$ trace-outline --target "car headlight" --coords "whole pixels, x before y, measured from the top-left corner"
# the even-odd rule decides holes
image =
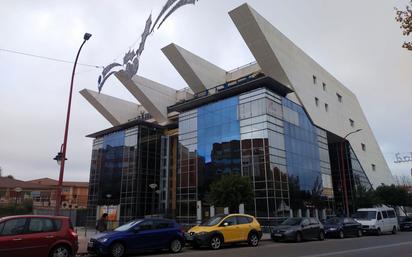
[[[104,237],[102,238],[97,239],[97,241],[98,241],[102,243],[106,242],[106,241],[109,239]]]

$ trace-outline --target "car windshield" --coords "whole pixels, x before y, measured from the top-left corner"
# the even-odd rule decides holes
[[[301,218],[290,218],[281,223],[281,225],[295,226],[300,224],[302,220]]]
[[[355,219],[362,220],[369,220],[376,219],[376,211],[357,211],[354,216]]]
[[[200,224],[202,226],[213,226],[218,224],[226,215],[217,215],[207,220]]]
[[[329,218],[331,219],[327,219],[325,222],[326,225],[336,225],[342,223],[342,219],[338,218]]]
[[[135,220],[133,221],[132,221],[121,226],[120,226],[113,231],[126,231],[133,227],[137,224],[141,222],[143,220]]]

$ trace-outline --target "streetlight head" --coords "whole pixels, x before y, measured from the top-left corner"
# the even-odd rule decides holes
[[[52,159],[55,160],[56,160],[58,165],[60,166],[61,164],[62,159],[63,155],[63,154],[62,152],[58,152],[57,155]],[[64,159],[67,160],[67,158]]]
[[[84,40],[89,40],[92,35],[92,34],[89,33],[85,33],[84,36]]]
[[[157,184],[153,183],[154,184],[150,184],[149,187],[154,190],[155,189],[157,188]]]

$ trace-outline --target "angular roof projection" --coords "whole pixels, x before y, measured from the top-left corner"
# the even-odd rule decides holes
[[[172,64],[189,86],[196,94],[210,88],[220,85],[226,82],[226,71],[192,53],[173,43],[161,49]]]
[[[87,89],[84,89],[79,92],[92,106],[114,126],[116,126],[127,122],[130,120],[135,118],[139,115],[141,111],[146,111],[140,105],[121,99],[107,95],[99,93],[95,91]]]
[[[308,113],[314,124],[327,130],[343,138],[348,133],[358,129],[362,129],[360,133],[352,134],[347,138],[361,163],[370,181],[374,187],[379,186],[381,182],[387,184],[393,184],[393,179],[389,169],[371,129],[364,115],[356,96],[284,35],[247,4],[243,4],[229,13],[238,30],[264,73],[281,83],[292,88],[295,92],[298,99]],[[368,151],[362,151],[361,142],[367,146]],[[328,108],[323,108],[326,104]]]
[[[177,91],[174,89],[161,84],[140,76],[135,75],[130,79],[128,75],[123,71],[118,71],[115,75],[119,80],[145,108],[158,123],[168,122],[167,115],[167,107],[176,103],[176,97]]]

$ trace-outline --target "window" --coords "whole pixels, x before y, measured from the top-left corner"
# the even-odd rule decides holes
[[[317,78],[314,74],[313,77],[313,84],[317,84]]]
[[[26,218],[18,218],[16,219],[12,219],[4,222],[3,229],[0,235],[13,235],[22,234],[24,231],[25,226],[26,222]]]
[[[37,233],[54,231],[55,230],[54,225],[51,219],[45,218],[31,218],[30,221],[28,232],[31,233]]]
[[[352,127],[356,126],[355,125],[355,124],[354,120],[350,119],[349,120],[351,128]]]
[[[361,143],[362,150],[365,151],[366,151],[366,145],[363,143]]]
[[[230,217],[224,220],[224,221],[221,225],[225,223],[228,223],[228,226],[236,225],[237,223],[237,221],[236,216],[231,216],[233,217]]]
[[[319,104],[319,100],[316,96],[315,98],[315,105],[318,106]]]
[[[310,224],[313,225],[317,225],[318,223],[317,219],[313,218],[310,218]]]
[[[382,214],[384,219],[388,218],[388,215],[386,211],[382,211]]]
[[[372,170],[375,171],[376,171],[376,165],[374,164],[370,165],[372,166]]]
[[[139,230],[143,231],[148,230],[152,230],[153,228],[153,221],[149,220],[150,221],[144,221],[140,223],[138,227],[139,229]]]
[[[252,222],[252,218],[247,217],[243,216],[237,216],[237,220],[238,224],[247,224]]]
[[[328,112],[328,105],[329,104],[325,103],[325,111]]]
[[[303,218],[305,219],[302,219],[301,225],[306,226],[310,224],[309,220],[307,218]]]
[[[326,83],[323,82],[322,85],[323,91],[326,91]]]
[[[171,221],[163,220],[159,220],[154,223],[156,223],[155,228],[158,229],[173,228],[174,226],[174,225]]]
[[[386,212],[388,212],[388,217],[391,218],[395,218],[396,216],[394,211],[392,210]]]
[[[338,100],[338,101],[342,103],[342,96],[340,94],[336,93]]]
[[[378,220],[382,220],[382,217],[380,212],[378,212],[377,219]]]

